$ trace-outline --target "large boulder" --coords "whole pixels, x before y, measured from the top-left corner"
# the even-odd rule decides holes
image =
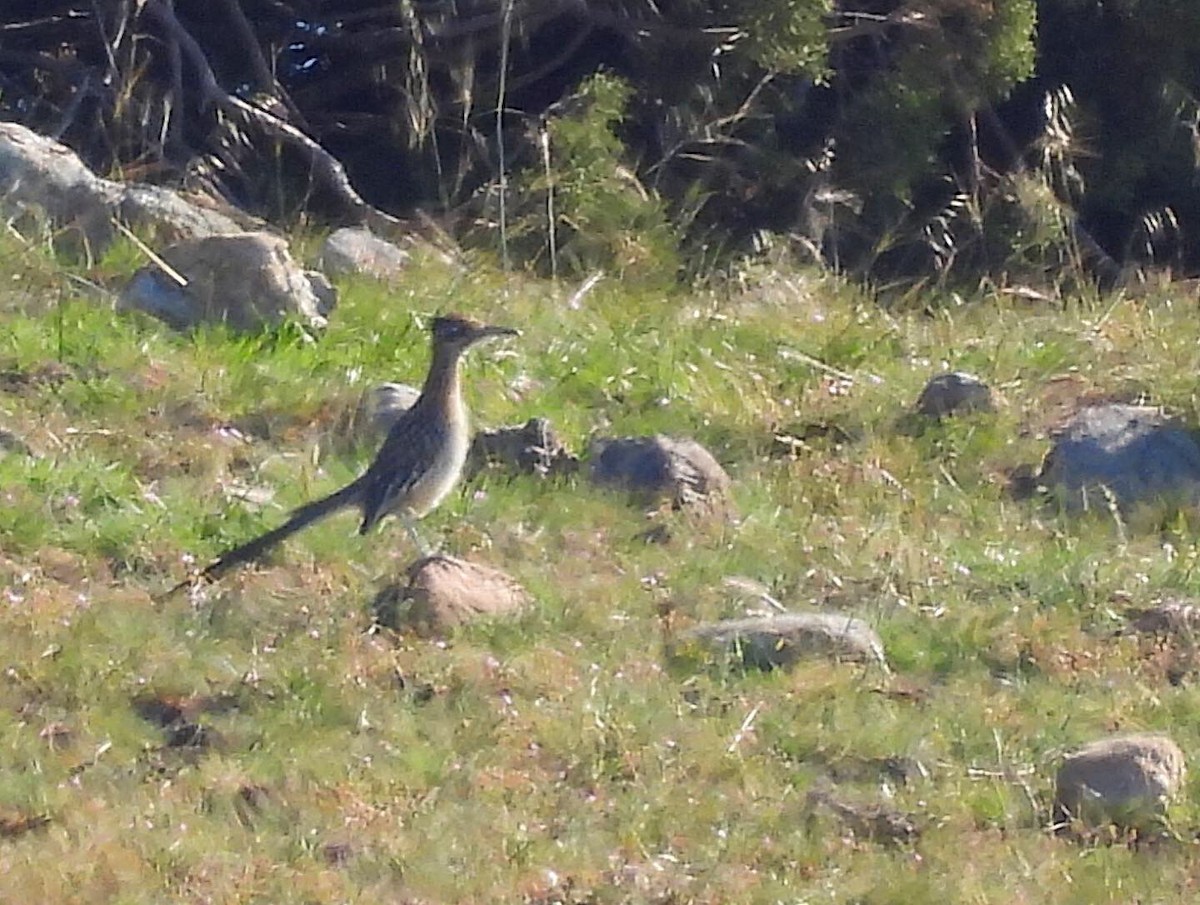
[[[173,274],[154,264],[137,270],[120,299],[121,306],[144,311],[181,330],[207,323],[223,323],[238,331],[254,332],[293,317],[315,330],[326,326],[326,316],[336,302],[336,293],[321,274],[302,269],[292,258],[285,239],[263,231],[211,237],[177,243],[160,255]]]
[[[1037,480],[1070,512],[1093,510],[1107,511],[1113,503],[1124,512],[1143,502],[1190,507],[1200,502],[1200,449],[1194,432],[1171,420],[1156,408],[1124,404],[1107,404],[1083,408],[1064,426],[1044,460]]]
[[[98,255],[109,245],[118,232],[115,220],[150,231],[167,240],[217,235],[245,230],[251,218],[215,201],[199,198],[191,200],[169,189],[146,185],[127,185],[95,176],[70,148],[14,122],[0,122],[0,214],[9,220],[33,217],[50,227],[58,240],[68,238]]]
[[[1180,792],[1186,771],[1186,758],[1179,746],[1167,736],[1156,734],[1128,734],[1097,740],[1067,755],[1058,772],[1056,781],[1055,822],[1061,825],[1077,820],[1087,824],[1110,822],[1129,827],[1140,826],[1161,816],[1166,804]]]

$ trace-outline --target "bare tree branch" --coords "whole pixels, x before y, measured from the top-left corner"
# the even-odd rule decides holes
[[[308,128],[305,119],[280,82],[266,60],[254,31],[246,17],[239,0],[222,0],[228,14],[234,25],[234,31],[245,50],[255,76],[260,91],[268,92],[282,101],[288,112],[289,116],[299,128]]]
[[[409,237],[415,230],[446,252],[448,241],[444,234],[438,235],[432,232],[430,223],[405,221],[385,213],[367,203],[352,186],[341,163],[309,136],[288,122],[225,91],[220,85],[200,45],[184,27],[164,0],[147,0],[141,11],[153,19],[178,43],[196,74],[201,90],[202,106],[216,108],[254,123],[267,134],[297,149],[305,156],[316,183],[329,192],[341,202],[348,222],[367,226],[379,235],[401,239]]]

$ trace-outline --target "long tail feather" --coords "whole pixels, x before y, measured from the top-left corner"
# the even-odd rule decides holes
[[[283,524],[246,543],[226,551],[203,570],[197,578],[191,578],[179,583],[163,596],[168,597],[198,580],[205,581],[215,580],[236,566],[256,560],[285,539],[317,521],[342,509],[360,504],[362,491],[360,479],[321,499],[304,505],[294,510]]]

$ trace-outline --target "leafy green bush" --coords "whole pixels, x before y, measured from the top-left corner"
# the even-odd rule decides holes
[[[543,140],[549,152],[540,163],[531,163],[512,180],[511,219],[506,225],[510,252],[543,273],[553,272],[566,276],[583,276],[599,270],[629,281],[672,281],[679,265],[677,238],[661,199],[646,188],[626,160],[628,152],[617,130],[625,116],[631,93],[629,83],[608,74],[598,74],[586,80],[568,106],[569,112],[545,120]]]

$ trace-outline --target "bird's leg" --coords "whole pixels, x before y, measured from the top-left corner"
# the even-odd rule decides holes
[[[416,522],[410,513],[406,511],[401,511],[400,516],[408,535],[422,558],[426,558],[434,555],[437,551],[429,547],[420,534],[417,529]]]

